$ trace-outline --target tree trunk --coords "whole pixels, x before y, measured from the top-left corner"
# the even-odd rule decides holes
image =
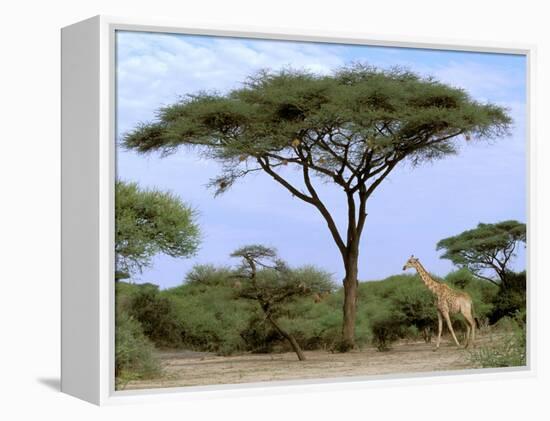
[[[355,345],[354,339],[355,335],[355,326],[357,299],[358,279],[358,250],[351,250],[345,262],[345,268],[346,274],[343,282],[344,288],[343,320],[342,337],[342,341],[339,347],[340,352],[345,352],[353,348]]]
[[[501,287],[506,288],[507,280],[507,274],[505,269],[501,269],[503,270],[497,270],[497,273],[501,281]]]
[[[278,333],[286,339],[290,344],[292,348],[298,357],[299,360],[302,361],[306,360],[305,356],[298,343],[294,337],[290,334],[282,329],[268,313],[267,318]]]

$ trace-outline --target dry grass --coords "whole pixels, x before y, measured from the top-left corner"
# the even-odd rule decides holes
[[[421,342],[403,342],[395,344],[392,350],[384,353],[370,347],[362,350],[345,353],[332,353],[325,351],[305,351],[307,361],[299,362],[294,353],[270,354],[248,354],[225,357],[202,353],[194,353],[186,351],[159,352],[164,375],[159,379],[132,381],[125,385],[124,389],[143,389],[220,384],[232,384],[281,380],[334,378],[336,377],[425,372],[477,368],[471,360],[469,351],[454,346],[447,340],[443,340],[438,352],[433,351],[434,345]],[[495,339],[487,335],[479,339],[478,346]]]

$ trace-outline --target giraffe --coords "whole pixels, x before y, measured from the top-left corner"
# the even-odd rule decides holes
[[[465,347],[473,346],[475,338],[475,319],[473,313],[473,303],[470,295],[465,292],[456,291],[447,285],[434,280],[422,265],[418,259],[411,255],[402,269],[414,268],[417,272],[426,286],[437,298],[438,333],[435,351],[439,349],[442,330],[442,323],[444,318],[448,328],[457,346],[460,346],[453,329],[450,318],[450,314],[460,313],[465,317],[467,330]]]

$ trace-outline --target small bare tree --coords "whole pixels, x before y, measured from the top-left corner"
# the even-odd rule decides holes
[[[278,318],[284,310],[285,305],[299,297],[330,292],[333,288],[329,274],[311,267],[294,270],[290,269],[285,262],[278,258],[276,250],[260,245],[249,245],[236,250],[231,256],[241,258],[242,262],[237,275],[241,281],[236,293],[239,298],[249,299],[257,301],[267,320],[280,335],[288,341],[300,361],[306,360],[305,356],[295,337],[279,324]]]

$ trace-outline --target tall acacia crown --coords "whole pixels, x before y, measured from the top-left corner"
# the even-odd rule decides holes
[[[402,68],[381,69],[358,63],[335,70],[331,75],[320,75],[302,70],[285,69],[275,72],[264,70],[248,78],[241,88],[233,90],[224,95],[204,92],[188,95],[178,102],[160,109],[156,121],[138,126],[123,138],[124,147],[143,153],[158,151],[166,155],[185,145],[197,147],[203,154],[223,162],[223,173],[212,182],[218,193],[225,191],[237,179],[253,171],[264,170],[271,174],[277,167],[292,164],[305,168],[313,174],[330,179],[352,194],[365,185],[367,196],[398,162],[408,159],[415,165],[427,160],[433,160],[457,152],[459,139],[480,140],[508,134],[511,119],[504,108],[493,104],[476,102],[462,89],[445,85],[430,77],[424,77]]]

